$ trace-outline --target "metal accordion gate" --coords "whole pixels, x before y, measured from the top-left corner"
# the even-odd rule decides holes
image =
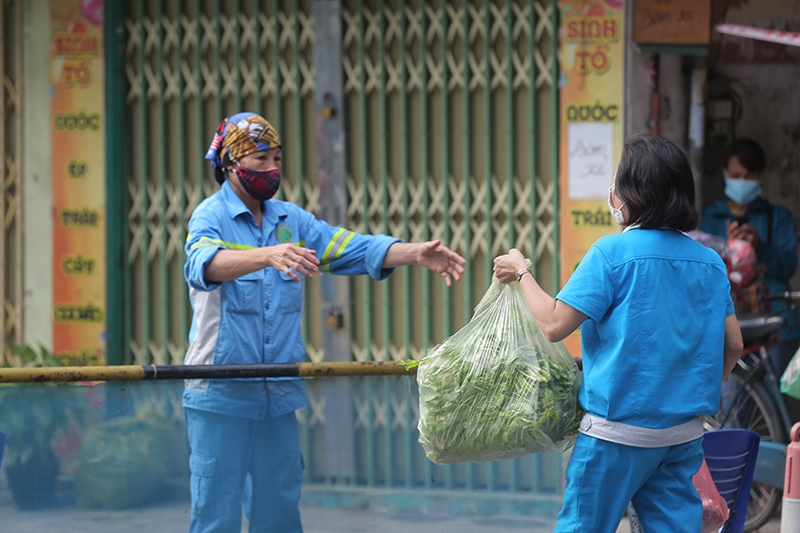
[[[557,287],[558,80],[557,47],[558,9],[556,0],[341,1],[341,42],[315,41],[311,1],[135,0],[120,8],[125,85],[117,107],[121,109],[125,224],[120,233],[125,251],[120,288],[124,317],[119,333],[125,349],[119,362],[129,364],[181,364],[191,317],[183,271],[186,225],[193,208],[217,187],[203,157],[217,124],[227,115],[244,110],[261,113],[275,125],[284,143],[282,198],[319,213],[320,202],[315,142],[313,49],[317,46],[341,47],[348,227],[354,231],[389,234],[411,241],[439,238],[469,260],[465,279],[448,290],[438,276],[410,268],[379,284],[365,277],[349,279],[351,356],[355,360],[395,360],[424,357],[426,350],[464,325],[490,281],[492,258],[516,246],[532,260],[537,277],[550,292]],[[306,465],[306,488],[343,494],[357,490],[459,491],[479,497],[502,494],[522,505],[560,499],[562,460],[558,454],[543,454],[497,463],[438,466],[427,460],[416,441],[417,401],[412,379],[381,378],[352,382],[352,458],[344,471],[325,459],[326,397],[319,383],[308,383],[310,405],[299,414]],[[316,278],[306,283],[306,312],[303,329],[309,360],[325,360],[320,319],[321,282]]]
[[[0,237],[0,307],[0,345],[3,349],[0,355],[0,363],[7,362],[8,346],[22,342],[23,337],[24,245],[22,215],[23,204],[22,171],[23,147],[23,91],[22,87],[23,71],[23,5],[21,1],[1,0],[0,5],[0,78],[0,179],[2,194],[0,200],[0,219],[2,226]]]

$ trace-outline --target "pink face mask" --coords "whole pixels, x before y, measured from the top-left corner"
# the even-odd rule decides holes
[[[235,171],[246,193],[254,199],[260,201],[264,201],[272,198],[278,190],[281,178],[279,169],[275,168],[264,171],[256,170],[243,167],[237,163]]]

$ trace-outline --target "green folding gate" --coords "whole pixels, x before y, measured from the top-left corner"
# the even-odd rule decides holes
[[[2,0],[0,4],[0,90],[0,220],[2,224],[0,235],[0,345],[0,363],[6,362],[6,347],[20,342],[23,336],[23,268],[24,264],[23,249],[24,243],[22,217],[23,198],[22,177],[23,141],[22,77],[23,6],[21,2]]]
[[[141,0],[107,5],[107,17],[120,23],[118,69],[124,78],[117,101],[110,101],[109,124],[120,124],[108,143],[122,151],[109,156],[119,164],[120,203],[128,221],[108,240],[121,243],[120,284],[108,291],[121,295],[117,313],[109,311],[109,361],[124,363],[180,364],[184,354],[191,314],[182,269],[186,224],[194,206],[217,188],[203,155],[221,118],[244,109],[263,114],[275,125],[285,143],[282,197],[317,213],[320,205],[316,163],[313,47],[341,46],[348,226],[355,231],[388,233],[407,240],[440,238],[468,259],[466,278],[449,290],[439,277],[417,268],[405,269],[380,284],[365,277],[350,280],[350,344],[354,360],[415,358],[465,324],[490,281],[492,258],[514,246],[531,258],[539,280],[551,291],[557,286],[557,190],[558,132],[557,1],[549,0],[342,1],[342,42],[315,42],[311,2],[175,0]],[[327,476],[315,437],[325,425],[324,395],[316,384],[309,387],[310,405],[301,415],[309,481],[324,484],[419,487],[556,494],[560,490],[561,458],[545,454],[507,462],[438,467],[424,460],[416,440],[416,400],[411,386],[388,380],[368,380],[354,385],[354,422],[359,453],[354,475],[339,481]],[[306,284],[306,315],[303,329],[310,360],[325,360],[320,315],[321,284],[317,277]],[[115,359],[114,343],[122,354]]]

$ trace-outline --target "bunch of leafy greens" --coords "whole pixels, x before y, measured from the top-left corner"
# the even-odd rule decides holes
[[[444,463],[506,459],[547,450],[565,450],[573,445],[583,412],[577,400],[581,377],[576,364],[562,343],[549,343],[535,324],[518,283],[503,285],[495,280],[477,307],[473,319],[454,335],[430,350],[420,362],[417,377],[420,394],[419,440],[429,459],[440,464]]]

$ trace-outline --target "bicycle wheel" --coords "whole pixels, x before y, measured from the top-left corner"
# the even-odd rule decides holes
[[[715,417],[706,417],[706,429],[735,428],[748,429],[759,434],[762,440],[780,443],[787,442],[773,401],[761,383],[748,379],[748,371],[737,366],[723,385],[720,410]],[[744,531],[750,531],[758,529],[771,519],[782,498],[782,490],[753,480]]]

